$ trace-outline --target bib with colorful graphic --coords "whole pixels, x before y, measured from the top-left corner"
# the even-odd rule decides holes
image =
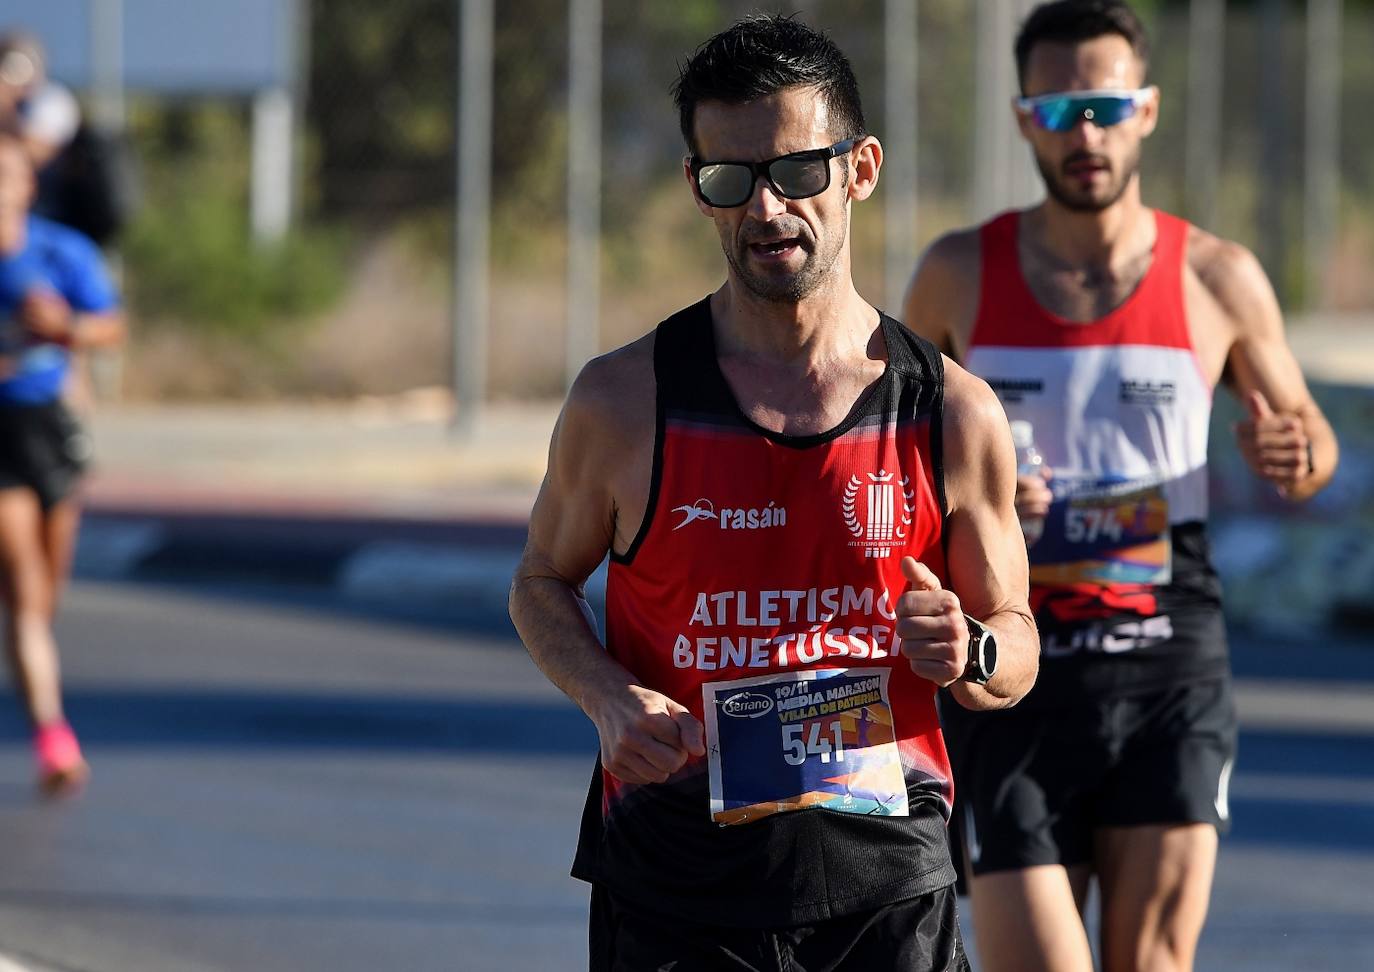
[[[888,698],[889,668],[799,670],[782,674],[707,683],[702,687],[709,763],[711,819],[720,824],[744,824],[775,813],[814,807],[868,815],[907,816],[908,798],[894,731],[892,707]]]

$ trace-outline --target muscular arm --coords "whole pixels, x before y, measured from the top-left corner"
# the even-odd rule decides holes
[[[701,725],[678,703],[647,688],[607,653],[598,637],[584,593],[584,582],[617,541],[617,474],[634,476],[644,449],[653,447],[652,372],[648,379],[648,403],[642,402],[646,366],[644,348],[633,347],[589,364],[572,388],[552,438],[548,471],[531,515],[527,544],[512,585],[509,604],[512,620],[536,666],[593,720],[600,736],[603,766],[626,782],[661,782],[683,765],[689,754],[702,755]],[[649,469],[641,469],[646,490]]]
[[[982,381],[947,361],[944,436],[945,482],[949,513],[946,523],[949,590],[943,590],[928,569],[913,562],[904,565],[911,587],[898,602],[898,633],[915,672],[941,685],[948,685],[956,699],[969,709],[995,709],[1013,705],[1032,687],[1038,670],[1039,638],[1028,604],[1028,566],[1023,536],[1014,510],[1015,462],[1005,415],[994,394]],[[984,622],[998,640],[998,671],[985,687],[957,680],[967,662],[968,636],[963,614]]]
[[[961,360],[967,349],[979,298],[980,250],[977,230],[963,230],[946,234],[934,242],[920,260],[907,291],[903,306],[903,320],[908,327],[956,360]]]
[[[1225,314],[1235,336],[1225,362],[1230,387],[1247,409],[1248,418],[1237,426],[1237,439],[1243,454],[1253,471],[1275,485],[1281,495],[1297,502],[1311,497],[1330,481],[1338,461],[1338,447],[1334,432],[1312,396],[1285,338],[1281,311],[1269,282],[1256,258],[1244,246],[1213,239],[1198,268],[1199,277]],[[1311,469],[1307,466],[1310,442]]]
[[[585,711],[590,711],[599,697],[632,683],[634,678],[606,653],[595,631],[593,615],[585,599],[584,582],[605,557],[613,542],[614,512],[609,480],[597,474],[612,457],[612,446],[607,440],[606,415],[601,403],[593,364],[575,383],[553,432],[546,475],[531,515],[527,543],[511,588],[510,615],[533,660],[549,679]]]
[[[945,443],[946,492],[950,509],[947,522],[949,579],[965,613],[983,622],[996,633],[999,648],[997,673],[985,687],[959,681],[950,686],[953,696],[968,709],[1002,708],[1013,704],[1032,688],[1038,672],[1039,636],[1028,603],[1028,565],[1024,539],[1014,507],[1016,484],[1015,459],[1005,413],[988,385],[958,367],[947,364]]]

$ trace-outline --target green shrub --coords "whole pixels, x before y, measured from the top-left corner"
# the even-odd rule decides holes
[[[123,242],[129,305],[140,320],[154,324],[174,321],[181,326],[227,336],[256,338],[330,306],[342,292],[346,270],[346,239],[341,232],[318,229],[298,229],[276,244],[255,244],[248,231],[246,205],[241,193],[203,178],[143,209]]]

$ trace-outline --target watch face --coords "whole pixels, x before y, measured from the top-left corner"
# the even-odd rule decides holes
[[[965,674],[964,678],[977,684],[985,684],[994,675],[997,664],[997,649],[995,635],[980,622],[966,616],[970,635],[968,669]]]

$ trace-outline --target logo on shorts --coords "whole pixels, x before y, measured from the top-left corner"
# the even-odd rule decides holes
[[[976,864],[981,860],[982,846],[977,830],[972,807],[968,803],[964,803],[964,825],[966,844],[969,858],[971,863]]]
[[[740,692],[725,699],[721,704],[721,714],[737,718],[759,718],[772,710],[774,705],[773,700],[767,696],[759,693]]]
[[[1063,657],[1083,652],[1109,654],[1117,654],[1154,647],[1173,638],[1174,632],[1170,615],[1159,615],[1135,621],[1126,621],[1110,626],[1094,623],[1061,627],[1041,626],[1040,633],[1042,654],[1048,657]]]
[[[683,520],[673,528],[674,532],[696,521],[709,519],[718,522],[721,530],[754,530],[785,526],[787,518],[786,509],[771,501],[762,508],[743,508],[723,507],[717,512],[711,501],[702,497],[694,503],[676,507],[671,512],[683,514]]]
[[[1228,758],[1223,765],[1219,775],[1217,792],[1214,803],[1219,819],[1223,822],[1229,821],[1229,785],[1234,762],[1233,758]]]
[[[867,474],[867,482],[852,475],[843,495],[842,511],[847,528],[855,539],[850,541],[849,547],[864,547],[865,557],[887,558],[893,549],[904,546],[913,517],[915,492],[905,477],[897,482],[895,474],[881,470],[876,474]]]

